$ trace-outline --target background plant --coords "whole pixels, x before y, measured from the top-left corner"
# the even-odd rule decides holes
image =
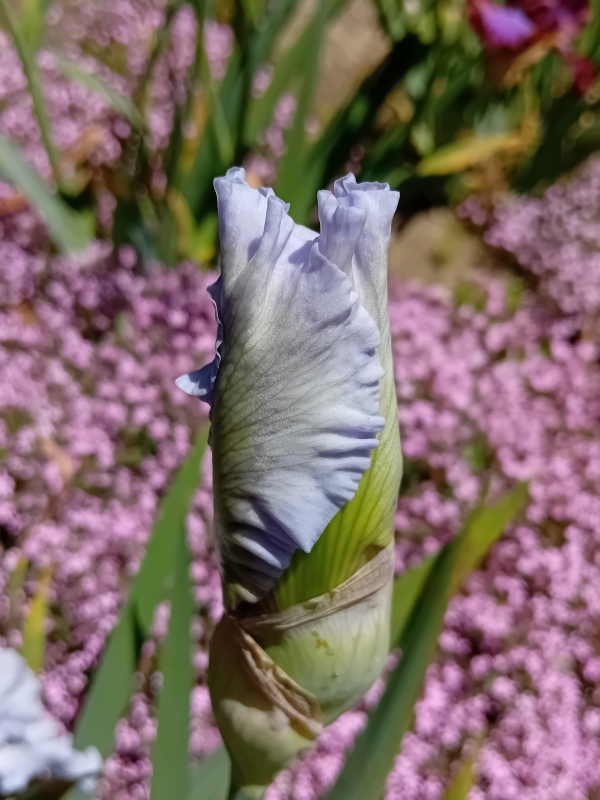
[[[600,45],[598,20],[593,14],[581,16],[576,29],[557,30],[555,38],[533,37],[528,48],[499,51],[467,23],[467,8],[461,0],[422,3],[413,13],[395,1],[377,3],[388,53],[348,98],[324,108],[315,108],[315,91],[320,78],[321,55],[329,27],[348,5],[347,0],[326,0],[298,21],[298,4],[290,0],[239,2],[184,2],[120,4],[105,10],[88,3],[82,20],[76,2],[16,4],[3,0],[2,22],[12,41],[21,64],[32,107],[19,109],[19,98],[7,93],[3,129],[40,137],[43,152],[31,146],[24,151],[59,187],[54,214],[41,207],[56,245],[73,249],[82,241],[59,231],[81,225],[64,208],[65,202],[77,209],[87,222],[88,233],[111,233],[115,244],[132,243],[143,260],[156,256],[170,264],[183,256],[209,260],[215,248],[216,222],[212,180],[245,159],[255,181],[273,183],[278,195],[289,201],[297,221],[310,222],[315,193],[343,171],[354,157],[364,179],[385,180],[401,191],[403,213],[477,192],[489,199],[508,186],[527,192],[539,190],[589,155],[598,146],[596,68]],[[79,131],[61,121],[58,107],[47,102],[42,88],[50,82],[79,107]],[[31,201],[31,181],[5,142],[4,175]],[[572,60],[562,57],[555,39],[568,37]],[[38,186],[35,195],[41,203],[45,193]],[[113,213],[98,213],[108,205]]]

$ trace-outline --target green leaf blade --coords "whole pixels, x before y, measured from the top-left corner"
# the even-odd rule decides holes
[[[154,528],[142,567],[136,579],[132,593],[135,600],[140,621],[147,632],[153,621],[154,610],[160,600],[165,578],[171,572],[174,558],[174,533],[185,519],[189,504],[199,483],[199,471],[207,443],[208,431],[200,433],[190,454],[179,471],[172,487],[165,498],[160,517]],[[166,561],[169,569],[164,569]]]
[[[115,725],[124,712],[131,692],[132,677],[137,663],[135,626],[134,615],[131,604],[127,603],[122,612],[116,627],[111,634],[108,645],[76,729],[74,739],[75,746],[81,748],[91,745],[96,746],[104,757],[108,756],[112,748]]]
[[[134,128],[143,133],[147,131],[147,125],[142,115],[131,99],[119,92],[98,76],[89,72],[71,60],[55,53],[54,58],[57,66],[65,77],[78,83],[96,94],[101,98],[121,116],[129,122]]]
[[[475,769],[476,755],[470,755],[461,763],[444,795],[444,800],[467,800],[469,793],[475,782]]]
[[[354,751],[347,760],[336,784],[326,796],[327,800],[379,800],[384,790],[387,776],[400,750],[402,739],[413,723],[415,705],[421,694],[427,669],[434,655],[449,601],[470,570],[478,565],[485,554],[484,547],[489,547],[522,509],[527,499],[527,488],[519,485],[493,506],[476,510],[471,516],[460,533],[439,552],[430,568],[422,589],[401,632],[397,631],[404,656],[390,674],[383,698],[371,715],[366,728],[356,741]],[[423,572],[427,568],[419,565]]]
[[[68,253],[81,250],[89,243],[89,238],[85,230],[83,220],[56,195],[49,188],[42,180],[32,166],[25,161],[18,147],[4,136],[0,135],[0,177],[5,180],[21,192],[40,215],[45,223],[52,241],[61,252]]]
[[[231,766],[229,757],[224,746],[220,746],[199,765],[191,770],[190,783],[190,789],[187,800],[226,800],[229,786]]]
[[[529,488],[527,483],[521,483],[508,492],[494,505],[480,509],[472,518],[466,530],[464,543],[459,554],[452,581],[451,592],[456,592],[469,574],[480,566],[481,562],[492,546],[501,536],[507,527],[525,507],[529,496]]]
[[[23,639],[21,652],[28,665],[34,672],[38,673],[43,669],[46,642],[45,625],[48,609],[49,592],[52,579],[52,568],[42,568],[35,594],[32,600],[30,610],[23,627]]]
[[[376,800],[383,795],[387,775],[398,753],[403,736],[410,728],[414,714],[414,707],[421,693],[427,667],[433,657],[449,599],[450,582],[458,550],[453,541],[450,546],[446,546],[437,557],[421,594],[409,618],[402,636],[403,657],[390,675],[383,698],[372,714],[365,730],[357,739],[353,753],[348,759],[335,785],[326,796],[328,800]]]
[[[150,800],[168,800],[187,797],[189,780],[188,761],[188,745],[190,721],[190,691],[192,686],[191,637],[190,629],[193,610],[189,570],[190,558],[187,542],[187,530],[185,524],[180,532],[175,564],[170,619],[162,666],[163,682],[158,705],[158,734],[153,750],[153,773]]]
[[[178,472],[163,502],[160,516],[153,528],[143,562],[136,576],[120,618],[110,637],[75,730],[74,745],[79,749],[95,745],[104,758],[112,751],[115,726],[126,710],[131,693],[133,676],[143,640],[149,633],[156,607],[161,598],[167,579],[172,575],[175,557],[176,534],[184,524],[188,507],[199,480],[200,465],[207,443],[207,432],[203,431],[198,437],[190,454]],[[67,795],[68,800],[79,800],[83,795],[74,789]]]
[[[311,41],[314,34],[309,23],[293,44],[282,56],[274,68],[272,78],[265,92],[252,103],[248,111],[248,117],[246,121],[245,144],[249,147],[253,146],[259,133],[267,128],[271,121],[274,110],[283,93],[287,91],[304,67],[312,58]],[[323,24],[330,24],[342,10],[349,0],[334,0],[330,2],[322,2]],[[275,35],[269,30],[269,46],[261,46],[260,40],[256,49],[261,51],[256,60],[260,64],[268,54],[275,41]],[[277,13],[289,13],[290,0],[285,0],[285,4],[280,2],[270,14],[274,17],[278,7],[282,9]],[[282,23],[278,22],[275,32],[280,33]],[[258,37],[259,40],[266,38],[263,34]]]
[[[392,600],[390,645],[391,649],[399,647],[403,632],[412,610],[433,567],[435,560],[435,555],[426,558],[416,566],[408,570],[394,581]]]

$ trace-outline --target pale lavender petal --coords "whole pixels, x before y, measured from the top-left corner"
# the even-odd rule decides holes
[[[215,283],[208,287],[207,291],[213,302],[217,327],[217,335],[215,349],[215,357],[212,362],[199,369],[180,377],[176,381],[177,386],[187,393],[200,398],[212,406],[213,399],[213,388],[217,377],[221,359],[221,347],[223,340],[223,328],[221,317],[222,293],[222,279],[220,276]]]
[[[223,278],[221,363],[212,392],[213,458],[216,524],[229,602],[257,599],[267,592],[298,548],[309,551],[334,515],[353,497],[385,422],[379,415],[379,383],[383,373],[376,352],[381,339],[375,322],[360,303],[347,275],[326,255],[352,261],[348,247],[332,229],[324,239],[292,222],[282,201],[249,188],[235,171],[218,183]],[[366,214],[349,206],[332,215],[350,242],[356,243],[363,229]]]
[[[366,213],[361,209],[348,206],[340,203],[330,191],[319,191],[318,196],[318,207],[320,226],[319,248],[322,254],[341,269],[353,282],[352,269],[352,261],[357,242],[363,231],[366,218]]]
[[[354,175],[350,174],[334,183],[334,194],[339,204],[361,211],[365,214],[365,223],[354,252],[353,284],[362,304],[375,320],[383,336],[388,327],[387,314],[387,287],[388,251],[391,232],[391,223],[399,201],[399,193],[391,191],[387,184],[369,182],[357,183]]]
[[[262,238],[266,216],[268,198],[274,194],[271,188],[252,189],[245,181],[245,170],[241,168],[231,168],[224,177],[215,179],[214,184],[217,196],[219,217],[219,233],[221,249],[221,263],[227,266],[222,269],[224,295],[228,294],[235,282],[254,254]],[[318,234],[296,225],[296,234],[302,238],[314,239]]]

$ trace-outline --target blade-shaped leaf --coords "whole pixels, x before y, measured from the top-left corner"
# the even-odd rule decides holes
[[[200,463],[207,443],[207,434],[205,430],[198,437],[193,449],[175,478],[164,500],[160,516],[152,531],[145,556],[117,625],[111,635],[75,731],[74,744],[79,750],[94,744],[105,757],[111,752],[115,726],[125,710],[131,693],[132,679],[143,640],[149,633],[156,607],[161,597],[167,578],[172,574],[177,537],[176,533],[184,523],[190,501],[198,484]],[[68,795],[69,800],[78,800],[83,796],[74,789]]]
[[[227,796],[230,778],[230,759],[224,746],[220,746],[197,767],[193,768],[190,773],[190,790],[188,794],[188,800],[226,800]]]
[[[155,244],[138,198],[134,196],[128,197],[118,197],[114,217],[112,236],[114,245],[118,247],[123,244],[132,244],[143,264],[148,264],[155,256]]]
[[[425,57],[427,49],[416,36],[409,34],[399,42],[395,43],[390,53],[365,79],[352,98],[334,117],[328,124],[320,137],[312,146],[303,162],[304,166],[301,183],[295,188],[295,221],[306,224],[315,201],[317,191],[342,173],[352,147],[363,139],[370,130],[383,103],[395,86],[399,84],[411,68]]]
[[[443,548],[437,556],[401,635],[402,658],[390,675],[383,698],[371,715],[366,728],[357,738],[353,752],[347,760],[338,780],[327,796],[327,800],[379,800],[384,790],[387,776],[400,749],[402,738],[413,723],[415,705],[422,691],[427,668],[434,654],[451,593],[458,585],[456,576],[464,575],[465,565],[473,563],[463,552],[467,543],[495,540],[498,527],[502,529],[513,519],[524,503],[522,488],[516,487],[521,491],[519,504],[515,499],[516,490],[511,491],[494,506],[477,510],[471,515],[462,532]]]
[[[313,57],[313,53],[311,44],[314,34],[311,28],[312,22],[309,23],[293,44],[280,59],[274,68],[270,83],[265,92],[251,104],[246,122],[245,141],[248,148],[253,145],[259,133],[267,128],[271,121],[275,106],[284,92],[288,90],[298,75],[302,73]],[[320,13],[324,13],[324,24],[330,24],[347,4],[348,0],[330,0],[321,4],[321,9],[317,9],[315,16]],[[278,3],[274,10],[279,6],[284,4]],[[259,58],[259,65],[264,58]]]
[[[0,177],[20,191],[41,216],[47,226],[50,237],[59,250],[66,253],[83,249],[89,241],[82,219],[71,209],[44,183],[32,166],[25,161],[18,147],[5,137],[0,135]]]
[[[278,0],[278,3],[267,3],[265,13],[254,31],[250,45],[252,52],[252,64],[259,67],[270,56],[271,52],[279,37],[297,6],[297,0]]]
[[[452,580],[451,589],[453,593],[459,590],[462,583],[470,573],[479,567],[482,561],[493,545],[501,536],[509,524],[516,518],[526,505],[529,495],[529,488],[527,483],[521,483],[505,494],[499,502],[490,507],[482,508],[472,519],[466,530],[464,542],[457,559]]]
[[[305,170],[305,163],[308,148],[305,129],[307,119],[312,109],[315,91],[319,74],[321,54],[326,28],[327,4],[322,2],[309,26],[309,36],[306,42],[306,52],[303,60],[302,81],[297,98],[297,103],[291,128],[286,138],[286,152],[279,163],[276,193],[290,203],[292,217],[296,211],[295,195],[302,187],[302,177]]]
[[[415,704],[421,692],[427,667],[433,657],[450,595],[450,582],[460,543],[458,537],[438,555],[423,589],[411,613],[401,638],[403,656],[389,677],[385,693],[379,705],[373,712],[363,733],[357,738],[354,749],[347,761],[335,785],[326,797],[331,800],[377,800],[382,796],[387,776],[399,751],[402,738],[412,724]]]
[[[30,668],[37,673],[41,671],[44,662],[45,644],[46,639],[44,627],[48,609],[48,598],[52,577],[52,568],[48,567],[41,570],[35,593],[31,603],[29,613],[23,628],[23,639],[21,651]]]
[[[201,220],[205,214],[216,207],[212,183],[214,178],[222,174],[233,165],[230,161],[224,161],[221,154],[222,148],[216,138],[216,122],[228,126],[235,154],[240,158],[245,150],[255,144],[256,134],[269,124],[276,103],[281,95],[278,87],[287,88],[289,82],[304,69],[301,58],[312,59],[312,53],[306,50],[304,35],[310,35],[310,30],[303,32],[295,44],[282,59],[274,75],[273,88],[252,103],[248,113],[246,101],[246,89],[250,87],[253,72],[270,58],[278,36],[284,27],[296,5],[292,0],[280,0],[276,3],[267,4],[267,10],[256,27],[248,47],[247,59],[242,58],[239,47],[235,47],[229,62],[227,73],[218,90],[219,104],[214,106],[222,116],[220,122],[211,118],[204,128],[204,133],[191,160],[181,159],[177,177],[177,186],[197,220]],[[327,9],[327,21],[331,19],[349,0],[322,0]],[[253,117],[253,110],[258,104],[262,110],[258,117]],[[280,68],[286,73],[280,83],[278,78]],[[316,14],[322,13],[318,8]]]
[[[199,483],[199,469],[206,448],[208,432],[203,430],[199,435],[192,451],[178,473],[172,488],[166,496],[160,518],[154,528],[142,567],[136,578],[132,593],[135,600],[139,617],[144,629],[149,631],[154,615],[154,610],[160,599],[166,575],[171,573],[174,555],[174,537],[173,533],[186,517],[189,504]]]
[[[58,182],[61,176],[60,156],[53,139],[44,95],[37,67],[35,50],[27,39],[26,32],[18,18],[16,9],[9,0],[0,0],[0,25],[8,32],[20,60],[23,72],[26,77],[33,111],[39,126],[41,140],[46,152],[52,171],[54,179]]]
[[[104,757],[108,757],[112,749],[115,726],[126,710],[132,689],[132,677],[136,668],[141,640],[136,634],[136,623],[132,603],[128,602],[122,610],[118,623],[111,633],[100,667],[95,677],[74,735],[74,745],[80,749],[94,744]],[[67,800],[82,800],[88,796],[74,786],[66,796]]]
[[[54,58],[57,66],[66,78],[76,81],[96,94],[140,132],[145,132],[147,128],[144,118],[131,99],[115,89],[103,79],[98,76],[88,72],[76,63],[55,53]]]
[[[189,571],[190,562],[186,526],[182,525],[178,537],[178,545],[176,554],[169,626],[162,662],[163,683],[158,702],[158,726],[157,737],[153,750],[153,770],[150,800],[169,800],[186,797],[188,792],[188,746],[190,719],[190,693],[192,685],[191,639],[190,630],[192,615],[191,585]]]
[[[20,557],[16,565],[13,570],[9,575],[5,590],[5,596],[8,601],[8,622],[7,627],[10,629],[17,626],[20,618],[20,609],[22,605],[22,594],[23,588],[27,574],[29,563],[27,559]]]
[[[406,27],[403,18],[404,10],[400,3],[395,2],[395,0],[374,0],[379,14],[380,24],[390,38],[394,41],[402,39],[406,32]]]
[[[391,649],[399,647],[403,630],[426,580],[435,562],[435,555],[426,558],[416,566],[408,570],[394,581],[392,600],[390,645]]]
[[[223,162],[221,158],[221,148],[215,138],[215,127],[211,119],[211,124],[207,124],[196,151],[190,160],[181,158],[177,175],[176,188],[180,191],[198,221],[215,203],[212,182],[215,177],[224,173],[233,164]],[[220,106],[223,110],[224,120],[229,131],[236,131],[239,125],[244,84],[239,65],[239,54],[235,49],[230,59],[228,71],[220,86],[219,93]],[[237,143],[233,143],[234,149]]]
[[[491,158],[500,154],[513,154],[523,152],[531,146],[531,138],[528,134],[519,132],[512,132],[493,136],[481,137],[473,136],[467,139],[444,146],[420,162],[417,167],[417,173],[422,176],[433,175],[447,175],[465,170],[487,161]]]
[[[444,800],[467,800],[469,793],[475,782],[475,769],[476,755],[471,755],[461,763],[450,784],[444,795]]]
[[[31,49],[35,52],[39,48],[44,31],[45,23],[45,16],[48,9],[51,4],[52,0],[24,0],[21,12],[21,26],[22,32]]]

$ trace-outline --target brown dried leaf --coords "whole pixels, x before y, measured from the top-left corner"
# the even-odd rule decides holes
[[[75,465],[71,459],[55,440],[50,437],[42,437],[40,441],[43,451],[47,457],[54,461],[58,467],[61,476],[65,484],[70,483],[74,476],[76,471]]]

